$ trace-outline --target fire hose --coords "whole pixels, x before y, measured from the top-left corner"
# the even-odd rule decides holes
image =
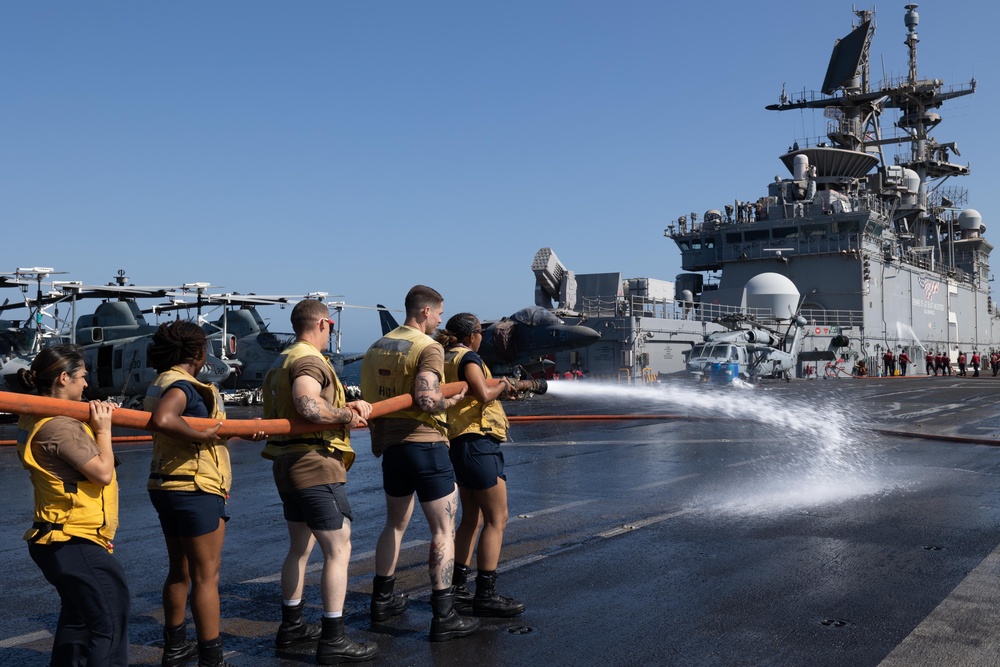
[[[208,418],[183,417],[191,427],[197,430],[212,428],[221,421],[222,425],[217,434],[221,437],[248,437],[262,431],[269,435],[290,435],[315,432],[318,424],[302,419],[230,419],[216,420]],[[43,417],[62,415],[86,422],[91,418],[88,402],[66,400],[49,397],[0,391],[0,412]],[[150,424],[152,416],[149,412],[118,407],[112,414],[112,424],[119,427],[151,431],[155,430]],[[412,395],[406,394],[372,403],[372,411],[369,419],[375,419],[411,407],[413,403]],[[511,381],[514,389],[520,392],[546,393],[547,386],[544,380]],[[444,397],[449,398],[467,389],[465,381],[443,384],[441,388]],[[487,380],[488,386],[503,383],[504,379]]]

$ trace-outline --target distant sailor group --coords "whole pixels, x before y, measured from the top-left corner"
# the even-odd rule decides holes
[[[496,592],[496,573],[508,512],[502,449],[509,423],[497,399],[514,393],[517,385],[506,378],[497,383],[477,353],[483,329],[475,315],[459,313],[432,339],[442,320],[443,298],[434,289],[417,284],[406,295],[404,323],[371,346],[362,364],[362,400],[349,401],[330,361],[324,356],[333,323],[326,305],[313,299],[299,302],[290,314],[296,341],[283,351],[263,381],[265,419],[304,419],[317,425],[313,433],[269,437],[260,431],[251,440],[268,440],[261,455],[270,460],[287,527],[289,546],[281,571],[281,620],[274,643],[278,651],[315,643],[317,664],[368,661],[379,653],[377,643],[358,643],[345,636],[344,621],[353,516],[344,485],[355,456],[350,444],[350,428],[369,426],[374,456],[381,457],[387,521],[377,542],[370,618],[374,627],[406,611],[409,599],[393,589],[402,539],[418,499],[432,536],[428,560],[432,612],[430,640],[445,641],[473,634],[479,627],[478,619],[462,615],[512,617],[524,613],[525,605]],[[164,630],[163,667],[180,667],[197,657],[199,666],[225,666],[220,629],[219,576],[232,476],[226,440],[218,437],[219,427],[195,430],[182,417],[225,418],[218,389],[195,379],[207,352],[205,334],[197,324],[181,321],[160,325],[148,352],[159,375],[147,393],[144,408],[152,413],[153,457],[147,489],[159,517],[167,549],[168,568],[163,588]],[[25,536],[31,557],[59,593],[62,605],[49,664],[127,666],[129,593],[123,568],[111,554],[118,521],[116,460],[111,450],[111,404],[92,400],[88,424],[68,417],[22,417],[18,424],[18,453],[34,487],[34,519]],[[52,398],[81,400],[86,384],[84,359],[75,345],[44,348],[21,378],[24,385]],[[321,626],[311,626],[303,619],[305,566],[317,542],[323,553]],[[373,402],[404,396],[413,398],[408,406],[369,422]],[[469,389],[449,398],[441,390],[443,382],[465,381]],[[189,598],[197,641],[187,639],[185,613]],[[474,593],[467,587],[473,551],[478,554]]]

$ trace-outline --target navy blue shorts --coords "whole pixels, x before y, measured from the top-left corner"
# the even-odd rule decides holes
[[[504,458],[499,443],[492,438],[479,434],[467,434],[451,440],[450,456],[458,485],[471,490],[483,490],[491,488],[497,484],[499,479],[506,480],[504,472]]]
[[[455,486],[454,470],[448,455],[448,445],[444,441],[433,443],[403,443],[390,446],[384,450],[382,459],[383,487],[386,494],[393,497],[407,497],[416,492],[419,502],[428,502],[442,498],[454,492]]]
[[[353,520],[351,508],[347,497],[344,483],[332,483],[334,484],[319,485],[289,492],[279,492],[283,505],[283,513],[286,521],[304,523],[312,530],[338,530],[343,527],[345,518]]]
[[[218,529],[220,517],[225,521],[229,520],[225,499],[220,496],[200,491],[182,491],[148,490],[151,501],[158,514],[164,537],[191,538],[211,533]]]

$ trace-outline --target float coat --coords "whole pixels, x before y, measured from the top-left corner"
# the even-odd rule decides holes
[[[346,394],[329,359],[307,341],[296,341],[278,357],[265,377],[262,388],[264,400],[264,419],[301,419],[293,400],[290,370],[293,363],[307,356],[319,357],[329,367],[333,382],[335,396],[332,404],[336,409],[346,406]],[[272,459],[282,454],[313,451],[340,451],[345,468],[349,470],[354,462],[355,454],[350,444],[349,426],[345,424],[331,424],[322,430],[306,434],[270,436],[262,453],[263,458]]]
[[[65,482],[40,466],[33,455],[31,444],[39,429],[53,417],[22,416],[18,423],[18,455],[24,467],[29,470],[34,490],[34,507],[33,526],[24,534],[24,539],[33,544],[47,545],[67,541],[72,537],[80,537],[99,544],[109,552],[113,551],[113,540],[118,524],[118,486],[116,473],[112,473],[112,482],[104,486],[85,480],[74,482]],[[94,435],[89,425],[83,424],[86,431],[93,439]]]
[[[153,432],[153,457],[147,489],[152,490],[192,491],[199,490],[227,498],[231,488],[232,474],[229,454],[225,440],[218,439],[208,443],[200,443],[173,437],[160,432]],[[223,420],[225,416],[220,395],[214,385],[202,383],[176,366],[159,375],[147,391],[144,403],[144,410],[153,413],[164,391],[177,382],[186,381],[192,384],[204,401],[211,419]]]
[[[448,436],[452,439],[467,433],[476,433],[489,436],[501,442],[506,441],[509,423],[499,399],[484,404],[469,392],[464,399],[448,411]],[[462,359],[470,350],[464,347],[456,347],[445,351],[445,381],[449,383],[459,381],[458,373]],[[482,369],[487,380],[493,378],[489,368],[484,365]]]
[[[429,336],[411,327],[400,326],[384,336],[370,347],[363,360],[361,387],[364,400],[373,403],[400,395],[413,395],[417,365],[422,351],[428,346],[437,343]],[[404,418],[416,420],[429,425],[446,437],[447,433],[446,413],[430,413],[417,409],[395,411],[382,417],[389,418]]]

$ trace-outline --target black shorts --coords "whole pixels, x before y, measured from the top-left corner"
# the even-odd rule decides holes
[[[506,480],[504,472],[504,458],[498,442],[487,436],[479,434],[467,434],[452,440],[449,454],[453,465],[458,486],[473,490],[483,490],[491,488],[496,485],[499,479]]]
[[[344,519],[353,520],[352,512],[347,496],[344,483],[330,483],[287,492],[279,492],[283,505],[284,518],[290,522],[304,522],[312,530],[340,530],[344,524]]]
[[[225,498],[201,491],[182,491],[148,490],[151,500],[158,514],[163,534],[167,537],[191,538],[211,533],[219,528],[219,520],[229,521]]]
[[[386,494],[393,497],[407,497],[416,492],[419,502],[428,502],[442,498],[454,492],[455,486],[455,475],[448,453],[448,445],[444,441],[432,443],[403,443],[390,446],[385,449],[382,457],[383,487]]]

